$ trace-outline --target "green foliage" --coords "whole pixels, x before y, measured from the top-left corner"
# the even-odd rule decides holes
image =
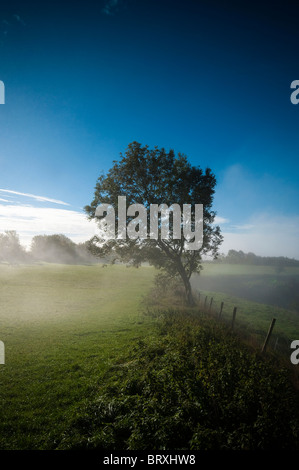
[[[113,166],[106,175],[101,175],[97,181],[93,201],[84,208],[90,219],[95,217],[96,208],[101,204],[105,203],[117,208],[119,196],[126,196],[127,206],[134,204],[141,204],[146,208],[148,216],[146,230],[147,235],[150,220],[149,207],[153,204],[165,204],[169,207],[173,204],[177,204],[182,208],[184,204],[190,204],[194,212],[195,204],[203,204],[203,244],[201,250],[186,250],[184,236],[179,240],[173,238],[173,224],[170,220],[170,239],[166,240],[159,237],[158,240],[148,238],[132,240],[105,240],[99,237],[94,237],[94,244],[99,246],[98,252],[102,257],[112,252],[122,259],[131,260],[138,265],[143,261],[148,261],[157,268],[161,269],[172,277],[178,275],[182,278],[189,303],[193,303],[190,281],[192,273],[201,271],[201,256],[208,253],[216,257],[222,238],[219,227],[213,225],[215,213],[212,209],[213,196],[215,191],[216,179],[209,167],[204,171],[199,167],[192,166],[188,161],[186,156],[179,153],[176,157],[172,149],[167,153],[164,148],[160,149],[156,147],[151,150],[137,142],[132,142],[128,147],[126,153],[119,162],[115,161]],[[118,213],[116,213],[116,232],[118,229]],[[194,228],[194,219],[192,223]]]
[[[270,361],[249,353],[225,327],[224,323],[214,323],[212,319],[196,312],[192,313],[175,312],[157,309],[154,316],[140,314],[139,302],[152,286],[154,275],[153,268],[128,269],[123,266],[68,266],[58,265],[13,267],[2,265],[0,271],[0,293],[2,301],[1,322],[1,337],[6,347],[6,364],[0,368],[0,446],[1,450],[38,449],[185,449],[298,449],[298,393],[292,389],[288,371],[281,368],[276,357]],[[246,311],[250,314],[253,304],[249,303]]]
[[[289,258],[280,256],[279,257],[259,256],[251,252],[245,253],[241,250],[237,251],[232,249],[228,251],[227,255],[221,255],[219,258],[219,262],[233,264],[253,265],[266,266],[274,266],[278,273],[283,271],[284,267],[291,266],[295,267],[299,267],[299,260]]]
[[[20,263],[25,262],[29,259],[29,257],[24,248],[21,246],[18,234],[14,231],[5,231],[4,233],[0,233],[0,262],[4,262],[12,264],[16,264]]]
[[[120,364],[109,371],[98,395],[74,421],[66,431],[58,449],[101,449],[158,450],[188,449],[197,450],[243,450],[298,449],[299,425],[298,395],[291,387],[287,371],[274,366],[249,352],[228,330],[208,319],[190,314],[170,311],[165,313],[160,324],[160,335],[151,341],[139,341],[133,348],[127,362]]]
[[[88,243],[77,244],[63,234],[54,234],[52,235],[38,235],[33,237],[31,245],[31,255],[35,261],[41,261],[53,263],[72,264],[88,263],[95,262],[96,258],[91,253],[88,249]]]
[[[13,266],[0,265],[1,329],[0,339],[5,343],[5,365],[0,366],[0,450],[50,450],[60,441],[62,432],[68,425],[75,411],[82,408],[85,402],[92,398],[103,379],[104,372],[115,362],[117,357],[125,354],[136,338],[148,337],[152,334],[152,318],[140,314],[139,301],[151,284],[154,276],[153,268],[128,269],[124,266],[109,266],[103,269],[101,265],[84,266],[50,265]]]

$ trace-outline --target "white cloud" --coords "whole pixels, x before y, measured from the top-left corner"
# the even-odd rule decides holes
[[[21,243],[28,248],[34,235],[62,233],[77,243],[88,240],[97,233],[97,227],[95,221],[89,221],[83,211],[72,210],[68,208],[54,207],[46,207],[41,203],[69,205],[63,201],[16,191],[0,189],[0,191],[14,195],[6,195],[12,200],[0,199],[0,233],[6,230],[16,230],[20,237]],[[255,214],[249,217],[240,224],[234,224],[228,218],[216,216],[215,223],[220,225],[224,239],[219,251],[226,253],[230,249],[241,250],[245,252],[253,252],[258,255],[267,256],[284,256],[299,259],[299,216],[288,216],[278,213],[274,215],[270,213],[265,212]],[[24,198],[32,198],[32,204],[24,204]]]
[[[23,193],[21,192],[4,189],[0,189],[1,192],[17,195],[27,197],[32,198],[39,201],[44,202],[49,202],[57,204],[69,206],[70,204],[67,203],[59,200],[53,199],[46,197],[35,195],[28,193]]]
[[[46,234],[48,235],[61,233],[68,237],[77,243],[86,241],[98,233],[98,227],[95,221],[89,221],[83,211],[52,207],[51,204],[61,204],[65,206],[70,206],[65,202],[51,198],[7,189],[0,189],[0,193],[5,193],[10,200],[0,199],[0,233],[9,230],[15,230],[18,234],[23,245],[29,249],[33,236]],[[215,223],[226,223],[229,221],[221,217],[216,217]],[[31,199],[30,203],[25,203],[26,199]],[[48,202],[47,206],[38,203],[43,203]]]
[[[260,213],[253,216],[245,223],[241,225],[230,226],[221,231],[224,237],[224,241],[221,247],[220,251],[225,253],[230,249],[241,250],[245,252],[252,252],[258,255],[267,256],[284,256],[299,259],[299,246],[298,242],[299,236],[299,216],[286,216],[281,214],[273,215],[266,213]]]
[[[236,225],[232,225],[232,228],[238,230],[249,230],[254,228],[256,226],[252,224],[247,223],[249,224],[244,223],[246,224]]]
[[[91,238],[96,232],[96,226],[94,221],[89,221],[83,212],[68,209],[53,207],[35,207],[34,205],[9,203],[10,204],[0,204],[0,234],[7,230],[15,230],[20,237],[20,241],[25,247],[29,248],[32,238],[36,235],[41,235],[45,234],[49,235],[59,233],[63,234],[71,239],[76,243],[83,242]]]
[[[229,223],[229,219],[227,218],[222,217],[218,216],[215,216],[214,223],[216,225],[226,224]]]
[[[220,249],[224,253],[230,249],[241,250],[245,252],[250,251],[263,256],[284,256],[299,259],[299,219],[298,208],[294,202],[298,200],[299,194],[298,185],[292,184],[282,174],[280,177],[259,171],[252,171],[240,164],[236,164],[227,168],[223,173],[215,194],[214,205],[216,211],[225,217],[225,222],[219,222],[224,241]]]

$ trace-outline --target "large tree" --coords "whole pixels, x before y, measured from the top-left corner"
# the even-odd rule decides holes
[[[52,263],[75,264],[87,263],[96,261],[96,258],[93,257],[88,249],[88,242],[77,244],[63,234],[54,234],[52,235],[38,235],[33,237],[31,245],[31,254],[34,260],[43,261]]]
[[[112,167],[106,175],[102,175],[98,178],[95,189],[94,198],[90,205],[85,206],[85,210],[90,219],[97,219],[97,207],[102,204],[108,204],[114,208],[118,206],[119,196],[126,196],[127,209],[131,204],[142,204],[147,210],[147,222],[150,223],[150,205],[159,205],[164,204],[169,207],[177,203],[182,209],[184,204],[188,204],[192,209],[191,217],[193,230],[195,226],[194,209],[196,204],[203,204],[203,242],[201,248],[197,250],[186,249],[186,241],[184,237],[174,239],[174,218],[170,216],[169,223],[170,238],[164,239],[160,236],[156,239],[144,238],[106,239],[97,235],[93,240],[93,246],[97,246],[98,253],[103,256],[112,252],[118,257],[124,260],[131,260],[135,266],[146,260],[170,277],[180,276],[184,285],[187,301],[190,305],[194,304],[190,282],[191,273],[200,272],[202,255],[209,254],[216,257],[222,238],[219,227],[214,225],[215,213],[212,209],[213,196],[216,183],[215,177],[210,168],[203,170],[199,167],[192,166],[188,161],[186,156],[180,153],[176,156],[173,150],[166,152],[164,148],[155,147],[152,149],[137,142],[132,142],[118,161],[114,161]],[[116,234],[120,222],[117,209],[115,215]],[[134,220],[132,212],[127,220]],[[161,216],[158,224],[161,229]],[[137,229],[136,219],[134,224]],[[183,234],[183,224],[181,229]]]

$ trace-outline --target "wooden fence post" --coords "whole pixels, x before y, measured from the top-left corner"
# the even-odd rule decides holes
[[[224,303],[222,300],[219,314],[219,320],[221,317]]]
[[[273,318],[270,325],[265,341],[262,348],[262,354],[265,353],[270,337],[275,323],[277,319]]]
[[[204,305],[204,310],[206,307],[207,299],[207,295],[205,298]]]
[[[234,325],[236,316],[237,307],[234,307],[233,311],[232,326],[231,325],[232,330],[234,329]]]
[[[209,312],[211,312],[212,305],[213,301],[213,296],[210,301]]]

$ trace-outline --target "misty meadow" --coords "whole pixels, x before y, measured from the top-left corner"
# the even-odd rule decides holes
[[[158,453],[166,465],[172,453],[203,467],[203,455],[210,457],[224,450],[230,459],[240,455],[247,464],[250,451],[299,450],[299,138],[298,6],[291,0],[249,2],[230,0],[105,0],[77,2],[60,1],[10,0],[0,10],[0,450],[23,459],[45,459],[81,459],[86,468],[94,455],[97,468],[104,453],[107,465],[137,463],[137,454]]]
[[[239,298],[226,298],[221,295],[213,313],[224,297],[226,311],[221,321],[201,305],[188,309],[176,289],[157,293],[154,268],[146,266],[128,268],[124,265],[71,265],[47,263],[15,266],[6,264],[0,266],[2,308],[1,313],[1,336],[6,348],[6,364],[0,368],[1,392],[1,449],[95,449],[99,450],[224,449],[298,449],[298,379],[289,360],[290,351],[283,349],[289,335],[294,338],[298,329],[298,313],[271,307]],[[274,338],[263,358],[260,353],[271,315],[279,314]],[[235,303],[240,310],[236,320],[237,329],[233,335],[230,328],[232,307]],[[279,333],[281,350],[274,351],[275,339]]]
[[[171,450],[243,450],[298,449],[299,417],[299,373],[290,360],[292,342],[299,335],[298,291],[299,261],[285,257],[263,257],[232,249],[225,256],[218,253],[222,238],[219,226],[212,225],[216,214],[210,209],[216,181],[211,171],[192,167],[186,158],[157,149],[143,158],[148,149],[135,142],[128,147],[126,156],[106,175],[98,178],[93,201],[85,209],[90,219],[96,218],[98,203],[112,204],[125,187],[128,203],[149,205],[150,200],[161,201],[162,194],[169,205],[176,197],[189,203],[203,201],[203,245],[198,251],[190,250],[183,237],[174,237],[174,219],[167,220],[171,237],[157,239],[134,237],[105,239],[97,235],[78,245],[63,234],[33,236],[29,250],[23,247],[15,230],[0,234],[1,339],[5,345],[5,364],[0,370],[2,407],[0,449],[29,450],[137,450],[148,451]],[[162,213],[156,224],[161,227],[164,219]],[[120,221],[117,216],[114,223],[119,227]],[[131,167],[132,160],[134,164],[133,181]]]

